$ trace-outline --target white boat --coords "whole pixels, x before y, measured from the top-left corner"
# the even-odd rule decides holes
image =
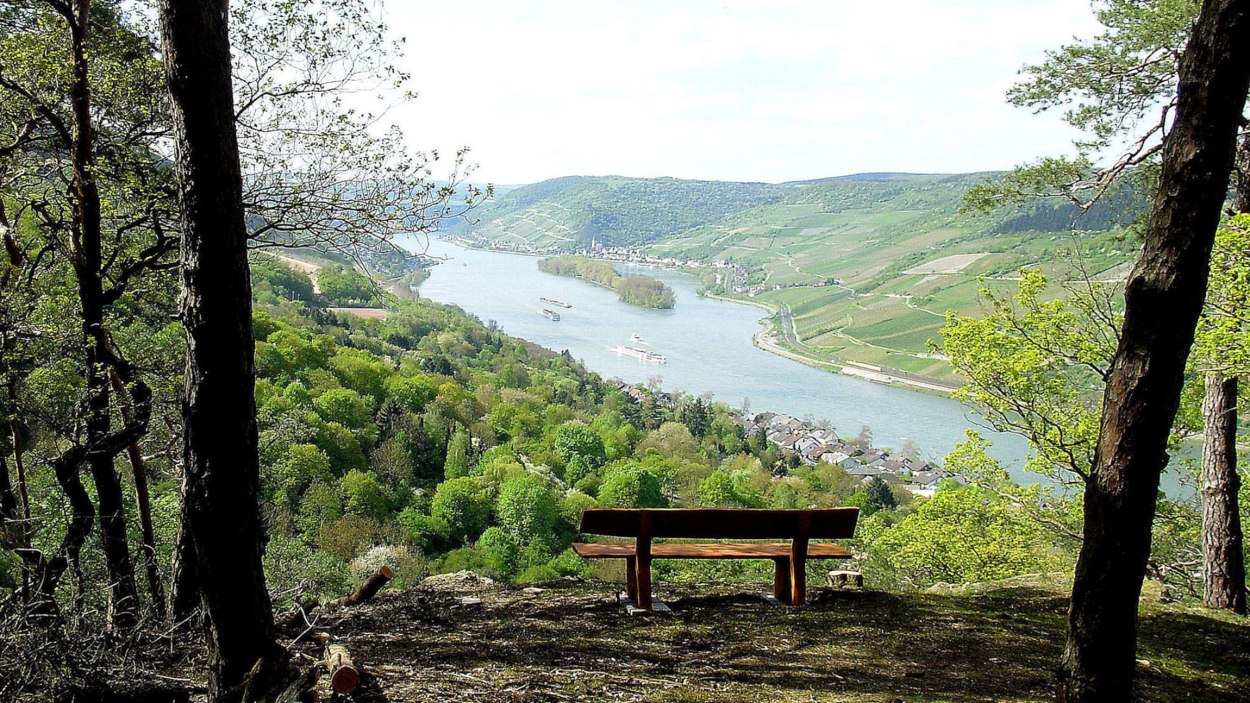
[[[616,353],[636,358],[648,363],[662,364],[667,362],[667,358],[663,355],[656,352],[635,347],[619,346],[613,349]]]
[[[568,309],[573,307],[571,304],[558,300],[545,297],[541,297],[540,300],[543,302],[563,308]]]
[[[553,321],[559,321],[561,318],[559,314],[552,310],[548,309],[542,309],[541,314]]]

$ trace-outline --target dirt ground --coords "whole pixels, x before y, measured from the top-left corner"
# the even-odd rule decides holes
[[[721,586],[659,586],[656,594],[674,609],[671,615],[629,616],[618,606],[610,584],[568,582],[549,585],[540,592],[501,586],[466,573],[440,576],[417,589],[380,595],[373,603],[334,614],[319,623],[348,646],[366,673],[352,700],[370,703],[433,701],[711,701],[763,703],[774,701],[1052,701],[1053,669],[1062,651],[1066,602],[1061,590],[1026,584],[951,595],[818,590],[809,606],[798,609],[771,605],[755,592]],[[1144,600],[1138,663],[1143,701],[1250,701],[1250,623],[1178,604],[1160,605]],[[306,644],[300,654],[315,656],[319,648]]]

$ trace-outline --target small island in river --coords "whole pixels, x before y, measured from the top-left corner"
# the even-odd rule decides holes
[[[558,275],[576,277],[615,290],[622,301],[631,304],[654,309],[671,309],[674,305],[675,297],[672,289],[661,281],[647,276],[636,275],[624,276],[610,263],[575,255],[563,255],[542,259],[537,263],[541,271]]]

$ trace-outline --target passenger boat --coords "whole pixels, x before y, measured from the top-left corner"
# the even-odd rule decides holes
[[[541,297],[540,300],[543,302],[563,308],[568,309],[573,307],[571,304],[558,300],[545,297]]]
[[[635,347],[619,346],[612,349],[617,353],[639,359],[645,362],[651,363],[662,364],[667,362],[667,358],[663,355],[655,352]]]
[[[543,316],[544,316],[553,321],[558,321],[562,318],[558,313],[552,310],[548,309],[543,309],[541,312]]]

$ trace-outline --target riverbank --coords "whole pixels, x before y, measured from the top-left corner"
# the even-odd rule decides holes
[[[652,310],[622,304],[610,290],[575,279],[543,273],[534,264],[534,256],[467,247],[436,237],[429,252],[445,260],[420,287],[420,296],[439,302],[452,303],[507,332],[558,352],[565,350],[601,376],[696,395],[710,394],[731,406],[773,410],[799,418],[826,419],[834,426],[854,434],[869,425],[876,446],[918,446],[924,459],[939,460],[965,438],[965,430],[984,428],[965,406],[935,391],[848,374],[823,359],[795,358],[757,344],[753,337],[772,310],[749,301],[723,300],[698,294],[698,279],[670,268],[622,263],[622,271],[648,273],[672,287],[681,303],[671,310]],[[1015,435],[985,434],[994,444],[990,453],[1027,483],[1031,479],[1020,471],[1028,452],[1027,443]],[[665,355],[668,363],[660,367],[615,353],[613,348],[627,343],[632,332],[647,341],[647,347]],[[569,302],[574,308],[560,311],[562,322],[554,325],[536,312],[542,296]]]
[[[779,325],[784,329],[788,324],[790,328],[781,340],[768,331],[757,332],[752,339],[757,349],[812,367],[883,385],[902,387],[914,392],[947,397],[960,385],[940,379],[914,374],[905,374],[882,366],[801,351],[790,336],[798,337],[787,314],[776,306],[764,302],[700,291],[700,296],[725,302],[751,306],[767,311],[771,316],[763,323],[769,326]],[[557,254],[520,251],[494,246],[482,246],[475,240],[448,237],[443,240],[468,249],[513,255],[547,258]],[[653,268],[689,276],[691,272],[685,267],[675,267],[653,262],[635,263],[608,256],[597,255],[593,252],[584,252],[577,255],[586,259]],[[577,277],[584,281],[610,290],[612,288],[583,277]]]
[[[765,329],[753,335],[753,342],[758,349],[807,365],[886,385],[901,385],[920,392],[949,396],[958,387],[935,379],[911,378],[891,373],[886,369],[858,362],[833,358],[826,359],[801,353],[779,342],[771,331]],[[784,312],[769,304],[756,301],[746,300],[704,292],[703,297],[756,307],[768,311],[771,316],[760,323],[771,327],[775,324],[785,325],[787,318]]]

